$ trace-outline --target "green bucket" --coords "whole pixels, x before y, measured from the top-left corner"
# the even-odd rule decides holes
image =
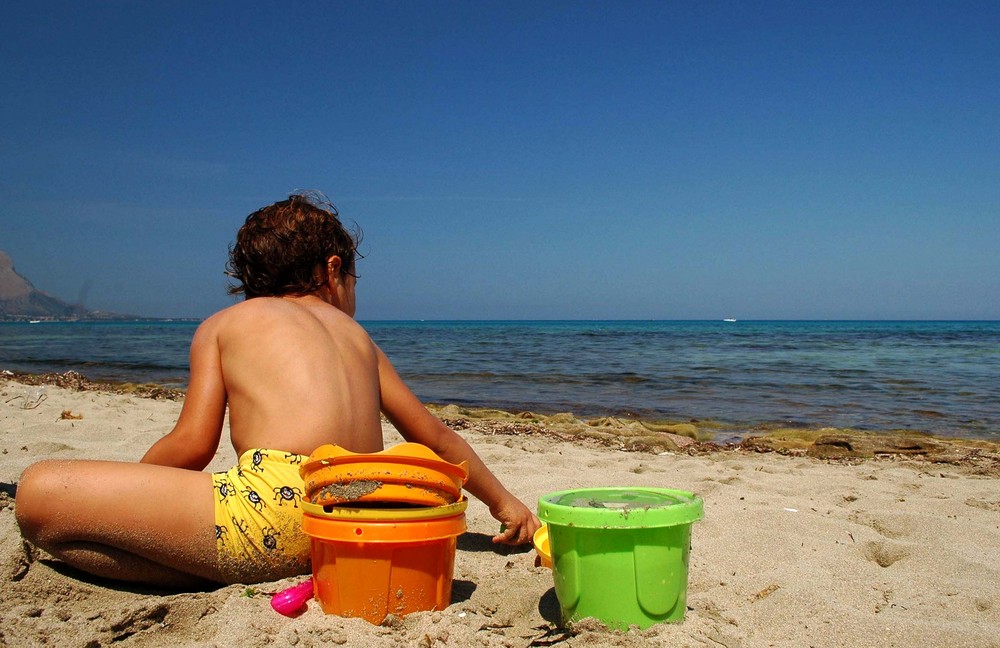
[[[644,629],[660,622],[678,622],[683,620],[686,604],[691,525],[704,517],[702,498],[685,491],[661,488],[591,488],[554,492],[539,498],[538,517],[547,524],[556,594],[560,604],[563,624],[592,616],[611,628],[627,630],[632,624]]]

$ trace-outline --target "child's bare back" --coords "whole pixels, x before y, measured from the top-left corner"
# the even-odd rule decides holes
[[[219,355],[219,376],[229,401],[230,433],[237,456],[249,448],[270,447],[306,455],[322,444],[334,443],[356,452],[376,452],[383,448],[380,415],[378,364],[375,348],[365,331],[352,318],[314,297],[273,297],[252,299],[219,312],[202,325],[192,347],[192,354]]]

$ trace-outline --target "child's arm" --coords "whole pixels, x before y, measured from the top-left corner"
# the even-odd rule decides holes
[[[540,525],[538,518],[519,500],[509,492],[486,466],[465,440],[430,413],[404,383],[384,353],[376,347],[379,363],[379,375],[383,413],[407,440],[428,446],[443,458],[452,463],[468,462],[469,478],[466,489],[488,506],[493,517],[506,525],[506,529],[492,539],[495,543],[518,544],[530,541],[534,532]]]
[[[213,459],[221,437],[226,405],[226,393],[223,381],[217,341],[214,332],[214,323],[211,319],[200,325],[193,338],[190,353],[190,379],[181,413],[172,431],[157,441],[144,455],[141,462],[201,471]]]

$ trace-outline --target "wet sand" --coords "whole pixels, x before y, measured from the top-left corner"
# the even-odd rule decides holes
[[[137,460],[157,438],[170,430],[180,410],[180,400],[51,384],[33,407],[37,387],[0,378],[0,645],[19,646],[292,646],[728,646],[948,646],[1000,647],[1000,452],[987,444],[943,444],[941,453],[916,450],[905,442],[888,451],[857,443],[866,458],[826,459],[815,439],[781,444],[767,440],[722,449],[660,432],[615,432],[615,421],[587,427],[566,417],[548,420],[490,414],[482,419],[451,408],[441,411],[516,495],[534,507],[540,495],[565,488],[607,486],[658,486],[694,491],[705,499],[705,519],[693,526],[687,620],[642,631],[612,632],[591,621],[562,629],[550,570],[537,566],[531,548],[507,549],[489,543],[498,526],[480,502],[469,502],[468,532],[459,538],[451,606],[442,611],[417,613],[376,626],[361,620],[324,615],[315,601],[302,616],[290,620],[271,611],[267,595],[302,580],[224,587],[193,593],[165,592],[92,579],[22,544],[14,517],[11,493],[22,470],[37,459],[54,458]],[[209,470],[227,469],[237,458],[225,439]],[[402,441],[395,430],[384,424],[387,446]]]

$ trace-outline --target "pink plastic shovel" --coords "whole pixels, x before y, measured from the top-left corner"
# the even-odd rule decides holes
[[[310,579],[302,583],[288,588],[273,595],[271,599],[271,606],[274,610],[283,615],[289,617],[294,617],[299,615],[305,610],[307,601],[314,597],[313,581]]]

